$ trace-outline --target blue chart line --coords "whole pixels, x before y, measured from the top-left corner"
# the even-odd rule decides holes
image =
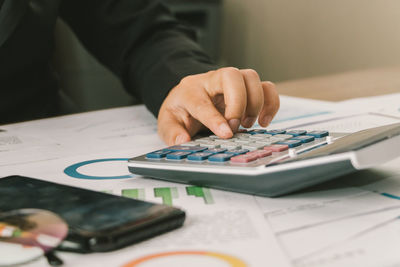
[[[400,197],[398,196],[393,195],[388,193],[381,193],[381,195],[391,198],[395,199],[400,200]]]
[[[96,176],[92,176],[83,174],[78,171],[78,167],[79,168],[83,166],[95,163],[103,162],[116,161],[128,161],[128,159],[126,158],[110,158],[108,159],[99,159],[86,161],[74,164],[66,168],[64,171],[65,174],[71,177],[81,179],[101,180],[114,179],[124,179],[131,178],[134,176],[132,175],[112,176],[100,176],[102,177]]]

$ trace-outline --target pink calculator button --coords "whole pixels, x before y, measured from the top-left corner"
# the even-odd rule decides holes
[[[254,161],[258,159],[259,158],[255,155],[250,155],[244,154],[246,155],[239,155],[231,158],[231,162],[236,163],[246,163]]]
[[[275,144],[277,145],[272,145],[264,147],[264,150],[270,150],[274,152],[281,152],[287,150],[289,148],[288,145],[283,145]]]
[[[246,153],[246,155],[253,155],[257,157],[258,158],[263,158],[271,155],[272,154],[272,150],[257,150],[255,151],[254,151]]]

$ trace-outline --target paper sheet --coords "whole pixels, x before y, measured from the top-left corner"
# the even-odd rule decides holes
[[[187,212],[188,217],[183,228],[127,248],[110,253],[85,255],[60,253],[67,266],[122,266],[134,260],[149,256],[140,266],[235,266],[231,262],[245,264],[236,266],[388,266],[392,263],[399,262],[397,248],[400,243],[397,237],[399,226],[397,218],[400,214],[400,159],[394,160],[372,171],[358,173],[338,182],[282,198],[273,199],[256,197],[205,188],[201,197],[191,194],[191,186],[145,179],[131,175],[126,168],[126,159],[164,147],[156,132],[156,121],[142,105],[94,112],[17,124],[1,126],[0,137],[0,172],[2,176],[16,174],[34,177],[80,187],[181,207]],[[379,99],[355,100],[351,103],[334,103],[286,97],[281,97],[281,110],[270,127],[277,128],[323,129],[347,132],[398,122],[396,107],[397,95]],[[168,193],[168,197],[156,197],[156,190],[163,190]],[[43,266],[43,259],[28,266]],[[200,253],[183,254],[189,251]]]
[[[110,253],[102,253],[80,256],[68,253],[58,253],[66,262],[65,266],[121,266],[141,257],[169,252],[178,254],[174,257],[160,259],[160,263],[152,263],[147,266],[169,266],[170,262],[175,266],[216,266],[229,266],[222,257],[230,257],[235,261],[245,264],[231,266],[262,266],[266,256],[273,266],[291,266],[278,245],[274,236],[266,224],[253,196],[203,188],[204,196],[197,196],[191,192],[194,186],[171,183],[137,177],[121,179],[115,179],[111,177],[130,176],[124,160],[110,161],[106,159],[119,159],[128,158],[134,154],[131,149],[126,151],[99,153],[10,166],[0,168],[2,175],[20,174],[56,182],[129,197],[136,195],[138,199],[179,207],[187,211],[187,220],[182,228],[127,248]],[[97,161],[82,166],[75,171],[86,176],[86,179],[76,178],[65,173],[65,168],[81,162]],[[189,251],[203,252],[201,255],[179,255]],[[165,197],[160,197],[155,194],[157,190],[167,192]],[[37,262],[31,266],[41,266],[41,262]],[[207,254],[220,256],[220,258],[211,257]]]

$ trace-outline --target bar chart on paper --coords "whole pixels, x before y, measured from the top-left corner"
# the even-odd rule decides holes
[[[175,200],[181,200],[189,198],[192,199],[199,199],[205,205],[216,204],[212,193],[210,189],[208,188],[196,186],[184,186],[180,193],[177,187],[166,187],[142,188],[126,188],[119,190],[103,190],[103,192],[113,194],[122,195],[120,196],[141,200],[153,200],[151,199],[159,200],[162,204],[172,206]]]
[[[179,195],[176,187],[164,187],[162,188],[154,188],[154,196],[157,198],[161,198],[164,205],[167,205],[172,206],[173,204],[173,199],[177,199]]]
[[[125,197],[132,198],[140,200],[145,200],[145,190],[143,188],[139,189],[135,188],[136,189],[122,189],[121,191],[121,195]]]

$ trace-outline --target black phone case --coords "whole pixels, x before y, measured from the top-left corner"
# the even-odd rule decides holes
[[[112,251],[182,226],[185,219],[185,212],[179,209],[162,205],[108,194],[64,185],[22,176],[11,176],[0,179],[0,212],[26,208],[42,209],[52,211],[64,219],[69,224],[69,233],[66,240],[56,249],[67,251],[84,253]]]

